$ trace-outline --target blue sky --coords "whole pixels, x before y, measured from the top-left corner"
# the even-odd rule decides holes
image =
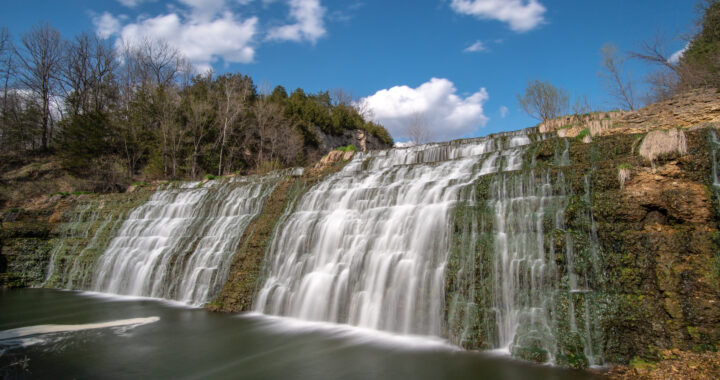
[[[180,49],[200,68],[212,67],[216,72],[234,71],[250,75],[260,85],[282,85],[289,90],[299,87],[311,92],[342,88],[359,98],[366,98],[375,118],[389,129],[397,140],[403,140],[403,126],[415,113],[425,117],[437,140],[482,135],[534,125],[538,122],[523,114],[515,100],[529,80],[540,79],[568,89],[572,96],[587,95],[594,108],[615,108],[598,79],[601,46],[611,41],[624,53],[660,32],[670,37],[692,32],[695,0],[356,0],[65,0],[1,0],[0,25],[7,26],[16,38],[39,22],[48,22],[68,37],[85,30],[97,31],[108,38],[132,40],[147,36],[163,39]],[[630,61],[626,68],[639,83],[649,67]],[[668,54],[681,50],[686,43],[679,37],[668,44]]]

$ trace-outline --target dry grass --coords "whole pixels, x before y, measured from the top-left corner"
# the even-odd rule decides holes
[[[657,130],[648,133],[643,140],[639,148],[639,154],[646,159],[652,162],[654,162],[659,156],[676,152],[682,155],[687,153],[687,144],[685,135],[683,131],[678,129],[671,129],[667,131]]]
[[[631,177],[631,170],[628,168],[619,168],[618,171],[618,179],[620,183],[620,189],[624,188],[626,181],[630,179]]]

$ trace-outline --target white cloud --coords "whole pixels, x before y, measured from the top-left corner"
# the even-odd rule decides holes
[[[96,33],[102,38],[107,38],[119,32],[121,25],[120,20],[109,13],[105,12],[100,15],[95,15],[92,17],[92,21],[96,29]]]
[[[437,140],[444,140],[462,137],[475,131],[486,124],[488,119],[483,113],[483,104],[489,97],[487,91],[483,88],[479,91],[466,97],[459,96],[453,83],[447,79],[441,78],[433,78],[415,88],[404,86],[398,86],[378,91],[374,94],[362,99],[372,112],[374,121],[378,122],[384,126],[396,139],[406,137],[404,131],[408,122],[414,117],[419,114],[424,117],[432,135]]]
[[[474,43],[463,50],[465,52],[479,52],[486,51],[487,49],[483,42],[478,40]]]
[[[673,64],[677,64],[689,47],[689,43],[687,43],[683,48],[679,50],[672,54],[668,60],[669,63]]]
[[[268,32],[268,39],[273,40],[290,41],[299,42],[305,40],[315,43],[320,38],[326,34],[323,18],[325,14],[325,8],[320,4],[320,0],[289,0],[290,16],[295,22],[295,23],[273,28]]]
[[[118,0],[121,4],[127,7],[133,8],[140,4],[144,2],[154,1],[156,0]]]
[[[398,148],[402,148],[411,147],[415,145],[415,143],[411,141],[399,142],[399,141],[394,143],[394,147]]]
[[[501,118],[505,118],[509,113],[509,108],[505,106],[501,106],[499,109],[500,114]]]
[[[226,12],[211,20],[197,19],[193,17],[183,17],[177,13],[172,13],[142,20],[124,26],[120,32],[120,38],[124,41],[131,43],[141,41],[146,37],[162,40],[181,51],[188,59],[202,69],[209,68],[211,64],[221,58],[227,63],[245,63],[252,62],[254,58],[253,38],[257,31],[257,18],[253,17],[242,20],[238,19],[230,12]]]
[[[547,9],[537,0],[451,0],[451,8],[455,11],[462,14],[472,15],[480,19],[491,19],[508,23],[511,29],[517,32],[525,32],[533,29],[545,21],[543,16]]]
[[[216,15],[226,8],[226,0],[179,0],[179,2],[191,8],[192,16],[197,19],[207,21],[212,19]]]

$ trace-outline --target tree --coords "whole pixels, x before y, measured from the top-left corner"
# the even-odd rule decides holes
[[[606,43],[601,49],[602,59],[601,64],[602,70],[600,73],[601,78],[603,78],[605,87],[611,96],[623,107],[632,111],[636,109],[637,105],[637,101],[635,97],[632,80],[628,75],[627,79],[623,71],[623,67],[625,60],[618,53],[616,46],[611,43]]]
[[[216,79],[219,95],[216,124],[219,130],[218,137],[218,144],[220,148],[218,164],[218,175],[222,175],[228,166],[224,159],[226,146],[231,136],[238,132],[235,127],[240,117],[248,109],[252,96],[254,96],[254,87],[252,81],[249,77],[237,74],[233,75],[226,75]]]
[[[2,127],[0,130],[0,148],[6,148],[8,141],[8,137],[11,133],[10,114],[9,102],[11,81],[15,74],[15,61],[13,60],[15,51],[12,41],[12,37],[9,31],[5,26],[0,29],[0,80],[2,83],[2,102],[0,110],[0,122]]]
[[[663,34],[658,33],[652,39],[641,42],[636,50],[630,52],[630,57],[648,63],[657,67],[657,70],[648,74],[645,79],[646,82],[649,86],[649,91],[646,97],[646,102],[651,103],[666,100],[675,94],[679,89],[679,75],[680,71],[677,61],[672,59],[668,53],[666,48],[668,41]]]
[[[405,133],[406,135],[414,145],[419,145],[427,143],[432,140],[431,132],[426,119],[425,115],[423,113],[415,112],[410,118],[405,125]]]
[[[528,83],[524,95],[518,95],[518,101],[524,111],[532,117],[544,121],[558,117],[566,113],[569,107],[569,96],[566,90],[553,86],[551,83],[535,80]]]
[[[60,66],[62,62],[64,51],[64,45],[59,32],[48,24],[33,27],[33,28],[21,37],[23,52],[19,56],[22,69],[21,82],[41,101],[42,125],[42,148],[47,150],[53,135],[53,123],[50,106],[52,99],[56,94],[58,87]]]
[[[211,103],[210,88],[212,79],[209,74],[205,76],[199,75],[194,80],[193,85],[186,88],[183,97],[183,112],[185,121],[192,144],[192,153],[190,158],[191,164],[191,169],[190,174],[191,178],[197,178],[199,174],[198,161],[199,157],[203,154],[202,147],[214,121],[215,106]]]
[[[109,109],[117,97],[118,92],[115,74],[117,63],[115,50],[109,41],[99,38],[96,34],[80,33],[68,47],[66,57],[62,70],[62,78],[65,85],[65,102],[71,116],[93,112],[98,112]]]
[[[698,23],[700,31],[692,38],[678,63],[679,85],[681,90],[703,87],[720,87],[720,3],[716,1],[705,0],[698,3],[699,18]]]

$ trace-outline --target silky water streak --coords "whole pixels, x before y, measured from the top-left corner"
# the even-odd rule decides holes
[[[443,336],[445,269],[449,245],[454,208],[465,188],[481,176],[502,171],[521,169],[524,146],[542,136],[521,131],[488,138],[460,140],[450,142],[359,154],[342,170],[310,189],[276,230],[265,260],[264,281],[256,297],[254,308],[260,312],[317,321],[326,321],[406,334]]]
[[[277,173],[264,176],[233,178],[205,182],[193,182],[167,185],[157,190],[150,200],[133,211],[125,221],[96,265],[92,290],[116,294],[164,298],[198,306],[210,301],[219,291],[226,279],[232,257],[239,245],[244,231],[256,215],[261,211],[264,200],[273,190],[282,175]]]

